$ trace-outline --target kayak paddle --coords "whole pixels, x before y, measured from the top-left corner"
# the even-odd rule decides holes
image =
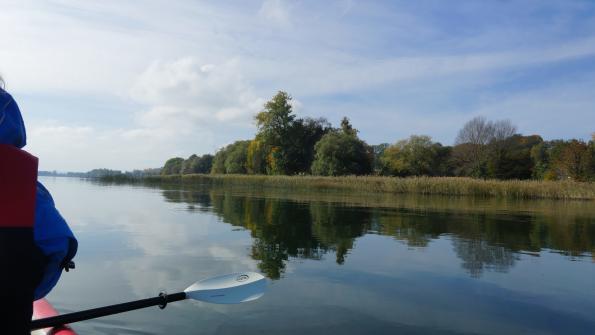
[[[215,277],[199,281],[190,286],[181,292],[171,294],[161,293],[156,297],[134,301],[92,309],[31,321],[31,330],[34,330],[59,326],[80,321],[87,320],[153,306],[159,306],[162,310],[168,303],[187,299],[191,299],[210,303],[221,304],[236,304],[255,300],[259,298],[264,294],[266,283],[265,277],[260,274],[252,272],[244,272]]]

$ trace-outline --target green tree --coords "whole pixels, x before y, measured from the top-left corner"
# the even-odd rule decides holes
[[[370,174],[372,172],[373,154],[372,148],[363,141],[358,138],[354,129],[350,127],[344,127],[340,130],[335,130],[325,134],[315,146],[315,158],[312,165],[312,173],[318,175],[323,175],[334,176],[355,174],[356,175]]]
[[[295,115],[293,115],[292,107],[290,103],[292,98],[289,94],[283,91],[279,91],[273,98],[264,105],[264,110],[258,113],[255,118],[258,130],[258,136],[271,145],[283,146],[286,140],[285,136],[288,135],[290,127],[295,119]]]
[[[557,163],[560,159],[562,152],[566,146],[566,142],[563,140],[553,140],[545,143],[544,152],[543,161],[545,164],[545,172],[543,175],[543,179],[548,180],[557,180],[565,178],[563,175],[563,171],[560,168]]]
[[[245,141],[237,141],[219,150],[213,158],[212,163],[211,173],[216,174],[243,174],[247,172],[246,168],[247,164],[248,146],[251,141],[247,140]]]
[[[227,152],[226,147],[219,149],[214,156],[211,169],[211,174],[225,174],[226,172],[225,163],[227,156]]]
[[[544,179],[549,167],[549,142],[542,142],[532,147],[530,151],[530,156],[533,163],[532,178],[535,179]]]
[[[449,146],[444,146],[437,142],[435,145],[437,155],[435,159],[434,175],[439,176],[452,176],[454,173],[454,167],[452,164],[452,157],[453,147]]]
[[[446,154],[441,149],[441,144],[432,142],[431,137],[422,135],[413,135],[408,139],[402,140],[388,147],[381,158],[388,173],[392,175],[403,176],[408,176],[437,175],[441,174],[440,158]]]
[[[210,172],[212,167],[214,156],[210,154],[205,154],[199,158],[196,165],[195,170],[194,168],[195,173],[200,173],[205,174]]]
[[[166,162],[163,168],[162,167],[161,175],[171,175],[180,174],[181,172],[182,165],[184,161],[184,159],[180,157],[176,157],[168,160]]]
[[[236,141],[228,147],[225,162],[225,173],[232,174],[243,174],[247,173],[246,164],[247,166],[247,158],[248,146],[251,141]]]
[[[388,143],[382,143],[380,144],[371,146],[374,155],[373,162],[373,170],[374,174],[381,175],[387,174],[387,169],[383,161],[382,160],[382,155],[383,157],[385,150],[391,145]]]
[[[309,173],[313,161],[315,156],[315,145],[325,134],[332,130],[330,123],[324,118],[315,119],[309,118],[297,119],[293,124],[291,130],[291,135],[292,142],[285,150],[287,158],[287,170],[288,174],[303,173]]]
[[[266,163],[266,172],[270,174],[292,174],[309,172],[310,167],[314,157],[314,146],[331,128],[329,122],[322,118],[318,119],[307,118],[299,120],[294,114],[290,103],[292,99],[286,92],[280,91],[264,106],[264,110],[257,114],[255,118],[258,129],[255,141],[249,148],[248,167],[249,173],[264,173],[262,163]]]
[[[180,173],[183,174],[188,174],[197,173],[195,172],[194,171],[194,166],[196,165],[199,158],[196,154],[193,154],[185,160],[182,164]]]
[[[358,130],[354,129],[351,124],[349,119],[347,117],[343,117],[340,124],[341,125],[341,129],[343,132],[343,133],[355,136],[357,135]]]
[[[258,113],[255,117],[257,128],[257,134],[256,138],[266,144],[268,149],[269,172],[273,174],[286,174],[288,170],[288,164],[287,149],[292,145],[291,131],[295,118],[291,104],[292,97],[287,93],[283,91],[279,91],[273,98],[264,105],[264,110]]]
[[[490,144],[490,150],[486,165],[487,171],[487,176],[491,178],[504,179],[528,179],[534,174],[535,164],[532,158],[532,148],[540,145],[543,141],[541,137],[536,135],[528,136],[514,135],[505,139],[495,141]]]

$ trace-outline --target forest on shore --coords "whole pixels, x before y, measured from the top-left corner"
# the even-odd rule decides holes
[[[467,122],[459,131],[454,146],[445,146],[426,135],[414,135],[391,144],[387,143],[370,145],[358,137],[358,131],[345,116],[342,120],[340,126],[335,128],[324,118],[298,118],[292,108],[290,94],[280,91],[264,105],[264,109],[255,116],[257,132],[254,138],[249,140],[239,140],[222,148],[214,154],[194,155],[187,158],[177,157],[168,159],[161,170],[161,176],[197,174],[301,175],[334,176],[356,175],[403,176],[454,176],[504,180],[517,179],[595,181],[595,132],[589,142],[578,139],[544,141],[541,136],[517,134],[517,128],[508,120],[489,121],[483,117],[476,117]]]

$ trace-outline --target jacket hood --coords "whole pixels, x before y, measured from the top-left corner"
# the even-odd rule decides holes
[[[12,145],[18,148],[23,148],[26,144],[26,135],[25,126],[18,106],[10,94],[0,88],[0,144]]]

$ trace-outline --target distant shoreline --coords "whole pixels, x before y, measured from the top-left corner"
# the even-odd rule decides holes
[[[280,176],[256,175],[202,174],[183,175],[151,176],[139,178],[135,178],[123,175],[119,176],[106,176],[98,179],[103,182],[114,183],[174,183],[193,184],[232,185],[266,188],[312,190],[331,190],[370,193],[435,195],[487,197],[518,199],[547,199],[570,200],[595,200],[595,182],[517,180],[487,180],[464,177],[410,177],[404,178],[380,176],[348,176],[334,177],[312,176]]]

